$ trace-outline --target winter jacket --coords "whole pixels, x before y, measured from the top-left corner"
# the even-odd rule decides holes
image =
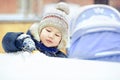
[[[24,33],[20,32],[16,32],[18,33],[14,32],[7,32],[9,33],[5,33],[7,34],[3,37],[2,44],[4,50],[9,53],[13,52],[22,51],[20,47],[19,49],[20,44],[19,46],[16,42],[17,37],[21,35],[22,34]],[[44,48],[46,47],[43,48],[42,46],[42,50],[37,43],[39,42],[35,41],[35,39],[33,38],[31,33],[30,32],[29,30],[27,34],[30,35],[35,42],[36,46],[37,49],[41,52],[48,56],[53,57],[61,57],[66,58],[67,56],[62,52],[56,48],[54,48],[53,54],[51,48],[49,51],[49,48]],[[50,51],[51,49],[51,53]],[[47,50],[48,50],[48,51],[47,52]],[[55,52],[54,53],[54,51],[55,51]]]
[[[4,37],[2,41],[2,46],[3,46],[3,48],[6,52],[10,53],[11,52],[23,51],[18,47],[19,45],[16,45],[16,40],[19,35],[23,34],[23,33],[9,32]],[[39,51],[43,52],[44,54],[46,54],[47,56],[51,56],[51,57],[63,57],[66,58],[67,56],[62,52],[61,51],[56,49],[57,50],[56,53],[50,53],[46,51],[43,51],[42,49],[40,51],[39,46],[36,46],[36,47]],[[37,42],[35,42],[35,45]],[[45,50],[47,50],[46,48]],[[44,48],[43,49],[44,49]]]

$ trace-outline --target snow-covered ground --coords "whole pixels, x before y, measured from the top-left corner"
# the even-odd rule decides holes
[[[28,52],[20,52],[22,53],[12,54],[0,54],[0,80],[120,80],[120,75],[119,77],[120,71],[120,63],[111,62],[93,61],[86,60],[70,59],[60,58],[48,57],[41,53],[37,52],[33,54],[29,54]]]

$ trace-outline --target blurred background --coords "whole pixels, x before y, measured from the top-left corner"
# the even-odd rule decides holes
[[[55,3],[59,2],[63,1],[61,2],[66,2],[68,3],[77,5],[81,7],[86,5],[93,4],[103,4],[110,5],[114,7],[120,11],[120,0],[0,0],[0,53],[4,52],[4,51],[2,47],[2,39],[4,35],[8,32],[26,32],[31,25],[35,22],[39,22],[40,20],[41,15],[43,10],[46,5]],[[73,13],[75,13],[74,11]],[[71,6],[72,8],[72,5]]]

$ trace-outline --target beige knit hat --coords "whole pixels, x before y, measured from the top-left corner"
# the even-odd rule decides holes
[[[39,34],[40,34],[42,29],[46,27],[50,27],[48,26],[53,27],[54,27],[58,29],[59,29],[62,34],[62,39],[59,45],[58,44],[58,49],[60,49],[66,47],[67,44],[66,44],[68,40],[68,26],[69,26],[68,22],[69,24],[68,20],[69,8],[67,4],[63,2],[58,3],[55,7],[52,7],[54,8],[47,11],[46,10],[46,14],[45,12],[44,14],[40,22],[41,23],[36,24],[38,23],[34,24],[35,25],[33,26],[38,25],[38,30],[39,31],[35,32],[34,31],[34,35],[33,35],[36,40],[40,41],[40,39]],[[35,34],[37,33],[38,32],[38,35]]]

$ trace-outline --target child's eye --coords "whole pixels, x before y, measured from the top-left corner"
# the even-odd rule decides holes
[[[60,37],[62,35],[58,34],[55,34],[55,36]]]
[[[47,32],[51,32],[51,30],[50,29],[46,29]]]

